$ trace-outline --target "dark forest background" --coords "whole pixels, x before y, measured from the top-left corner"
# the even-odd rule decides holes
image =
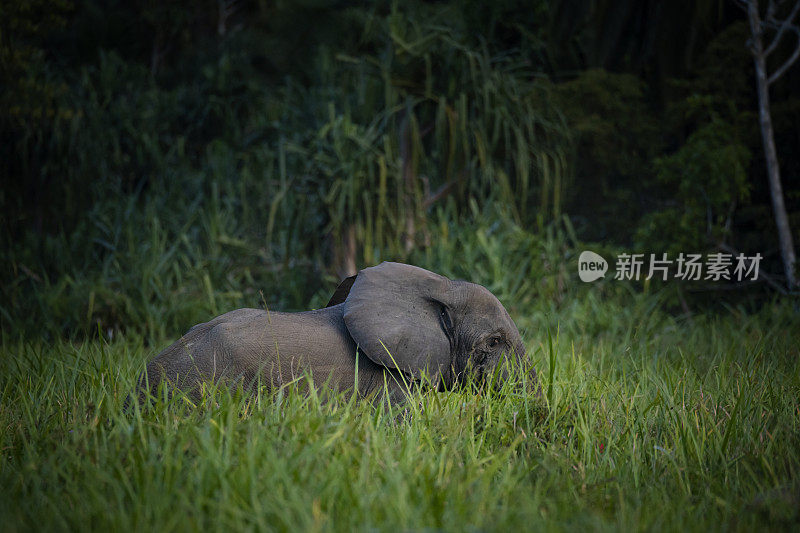
[[[239,304],[289,310],[322,306],[340,277],[384,259],[408,261],[486,284],[513,307],[535,300],[560,305],[591,290],[607,294],[655,290],[655,285],[602,282],[590,287],[576,282],[576,258],[583,246],[601,252],[710,252],[725,248],[766,257],[761,268],[778,281],[782,271],[765,170],[748,29],[743,11],[731,0],[651,1],[634,0],[367,2],[326,0],[102,1],[33,0],[0,6],[0,214],[0,323],[6,333],[53,335],[134,330],[154,335],[172,333]],[[772,114],[791,228],[800,229],[800,69],[797,65],[772,87]],[[775,293],[763,282],[748,287],[668,282],[662,302],[677,313],[715,305],[757,305]]]

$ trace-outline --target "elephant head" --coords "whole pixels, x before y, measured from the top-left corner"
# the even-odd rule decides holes
[[[400,370],[417,380],[427,376],[431,384],[445,388],[497,376],[501,382],[508,374],[508,368],[522,364],[525,348],[515,324],[499,300],[486,288],[470,282],[453,280],[417,267],[398,263],[386,262],[377,266],[365,269],[341,283],[328,305],[342,305],[345,325],[359,349],[373,361],[384,367]]]

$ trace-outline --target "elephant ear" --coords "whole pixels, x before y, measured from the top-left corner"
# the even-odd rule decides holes
[[[355,281],[358,274],[343,279],[325,307],[329,307],[343,303],[346,299]]]
[[[418,379],[427,374],[435,384],[451,365],[450,341],[442,328],[440,315],[443,305],[441,301],[450,283],[448,279],[418,267],[397,263],[386,262],[359,272],[344,303],[344,321],[349,332],[362,351],[374,362],[386,367],[400,370]]]

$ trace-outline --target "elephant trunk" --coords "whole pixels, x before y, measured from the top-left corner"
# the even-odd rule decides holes
[[[509,380],[516,386],[520,388],[524,388],[527,393],[537,394],[540,389],[537,374],[531,362],[526,356],[525,345],[519,340],[513,344],[512,352],[507,355],[505,360],[500,362],[500,367],[496,373],[497,377],[495,383],[495,387],[499,389]]]

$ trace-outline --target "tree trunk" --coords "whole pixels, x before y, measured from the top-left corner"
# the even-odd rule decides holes
[[[780,169],[774,139],[773,127],[770,113],[769,86],[766,64],[766,59],[763,46],[761,24],[757,0],[752,0],[747,5],[748,15],[752,36],[752,50],[755,66],[759,105],[759,118],[764,148],[771,197],[778,234],[780,248],[788,287],[793,290],[797,283],[794,270],[796,257],[780,180]]]

